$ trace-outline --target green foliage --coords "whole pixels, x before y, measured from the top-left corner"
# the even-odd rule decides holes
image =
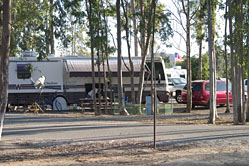
[[[15,56],[21,52],[27,50],[31,51],[35,51],[39,53],[39,58],[41,59],[47,56],[46,53],[46,43],[51,43],[50,35],[49,22],[50,18],[49,14],[51,5],[53,5],[53,14],[53,22],[55,38],[59,40],[63,43],[63,46],[68,47],[68,44],[71,42],[70,35],[68,35],[70,24],[77,23],[83,23],[83,19],[86,14],[80,9],[82,0],[62,0],[64,1],[57,0],[53,0],[54,4],[48,3],[48,0],[41,1],[39,0],[19,0],[13,2],[12,17],[11,47],[11,56]],[[75,19],[69,20],[68,14],[74,16]]]
[[[203,80],[208,80],[209,78],[209,58],[207,54],[203,54],[205,55],[202,55],[202,67],[203,71],[202,72],[202,76]],[[198,58],[194,56],[192,57],[191,58],[191,64],[192,76],[192,80],[197,80],[198,78],[198,68],[199,58]],[[187,60],[186,55],[184,58],[183,56],[184,62],[177,62],[176,64],[177,66],[181,66],[183,68],[187,68]]]

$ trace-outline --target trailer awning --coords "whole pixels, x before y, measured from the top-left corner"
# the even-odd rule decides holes
[[[92,69],[91,60],[84,60],[80,59],[82,60],[66,60],[66,71],[70,73],[70,77],[91,77],[92,75]],[[124,60],[123,62],[122,60],[122,73],[124,77],[129,77],[130,75],[130,64],[128,60]],[[117,60],[109,60],[110,72],[111,70],[112,76],[116,77],[117,75],[118,68],[117,65]],[[135,76],[138,76],[140,72],[140,70],[141,60],[136,60],[138,59],[134,60],[133,59],[134,71]],[[95,69],[95,75],[98,76],[98,67],[95,60],[94,71]],[[103,76],[103,66],[101,63],[100,68],[100,76]],[[105,71],[108,72],[108,69],[107,62],[105,62]]]

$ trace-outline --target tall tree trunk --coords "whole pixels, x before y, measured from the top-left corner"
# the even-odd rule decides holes
[[[226,113],[230,113],[230,109],[229,96],[229,88],[228,83],[229,85],[228,78],[228,62],[227,47],[227,20],[228,14],[227,10],[228,6],[228,0],[226,0],[225,16],[225,39],[224,44],[225,48],[224,53],[225,51],[225,57],[226,73],[226,101],[227,99],[226,108]]]
[[[213,8],[213,0],[209,0],[207,1],[208,11],[208,39],[209,57],[209,69],[210,75],[209,73],[210,87],[210,98],[209,102],[210,106],[210,114],[209,123],[215,124],[216,110],[216,90],[215,86],[216,82],[215,73],[215,59],[213,45],[213,22],[213,16],[212,18],[213,11],[212,6]]]
[[[246,107],[247,105],[246,110],[247,110],[246,113],[246,120],[248,123],[249,119],[249,85],[248,87],[249,75],[249,74],[248,75],[247,80],[247,102]],[[249,53],[249,49],[247,49],[247,59],[248,61],[247,68],[248,66],[247,70],[247,74],[248,72],[249,73]],[[249,46],[249,39],[247,39],[247,44],[248,42],[247,46]],[[248,29],[248,31],[247,34],[248,32],[247,36],[249,37],[249,26]]]
[[[185,14],[186,20],[186,42],[187,58],[187,110],[185,110],[189,113],[191,112],[192,108],[192,92],[191,83],[192,82],[191,75],[191,59],[190,52],[191,54],[190,45],[190,4],[189,0],[187,0],[187,9],[184,4],[184,0],[181,0],[182,5],[184,14]]]
[[[131,77],[130,75],[131,85],[131,98],[132,104],[135,104],[135,97],[134,82],[134,67],[133,62],[131,56],[131,47],[129,41],[129,29],[128,22],[129,22],[126,9],[125,10],[125,6],[123,0],[121,0],[122,4],[122,7],[123,9],[126,22],[125,23],[126,39],[126,41],[128,49],[128,54],[130,67],[130,71]]]
[[[198,76],[201,81],[202,79],[202,40],[200,40],[199,43],[199,66],[198,64],[199,68],[198,71],[199,69]]]
[[[91,58],[92,74],[92,83],[93,97],[94,109],[95,115],[98,115],[98,112],[96,106],[96,95],[95,88],[96,90],[95,81],[95,76],[94,59],[94,48],[93,44],[94,36],[93,32],[92,15],[92,4],[91,0],[90,1],[86,1],[86,5],[88,14],[89,25],[90,37],[91,53]],[[89,3],[89,7],[88,5]]]
[[[244,33],[243,35],[243,30],[241,30],[241,25],[243,25],[243,1],[239,1],[239,9],[238,22],[240,26],[239,31],[239,41],[238,39],[239,45],[239,60],[240,80],[240,109],[241,114],[240,119],[243,124],[245,124],[246,120],[245,109],[245,104],[244,106],[245,101],[244,94],[245,94],[244,85],[244,75],[243,64],[244,56],[243,39]]]
[[[236,106],[236,96],[235,83],[236,85],[235,81],[235,77],[234,62],[234,45],[233,24],[233,16],[232,3],[231,1],[233,0],[228,0],[229,4],[229,26],[230,46],[231,62],[231,70],[232,86],[232,93],[233,109],[233,116],[234,124],[238,124],[237,113],[235,110]]]
[[[247,48],[247,63],[248,61],[247,66],[248,64],[247,69],[247,74],[248,72],[247,81],[247,106],[246,104],[247,108],[246,106],[247,111],[246,116],[246,120],[248,123],[249,119],[249,88],[248,84],[249,78],[249,48]],[[247,47],[249,47],[249,24],[247,24]],[[248,0],[247,6],[249,6],[249,2]]]
[[[242,67],[243,61],[243,38],[242,34],[241,25],[243,24],[242,15],[242,1],[236,1],[236,6],[238,9],[237,11],[236,9],[235,20],[235,36],[236,46],[235,50],[238,57],[235,57],[235,70],[236,76],[235,74],[236,80],[235,89],[236,89],[235,93],[236,97],[236,104],[235,111],[237,112],[236,116],[237,115],[236,119],[238,119],[238,123],[242,123],[243,119],[242,110],[243,109],[242,102],[243,97],[242,96],[242,77],[243,71]]]
[[[133,25],[134,37],[134,41],[135,55],[137,58],[138,54],[138,44],[137,29],[136,17],[135,8],[135,0],[131,0],[131,5],[132,15]]]
[[[97,92],[98,96],[98,104],[97,111],[98,109],[98,114],[101,114],[101,93],[102,89],[101,88],[101,76],[100,72],[101,74],[100,67],[101,63],[100,52],[100,48],[102,43],[100,42],[97,47],[97,62],[98,78],[98,94]],[[96,21],[98,22],[97,27],[97,38],[100,38],[101,21],[100,9],[99,4],[98,2],[98,8],[97,6],[98,12],[98,17]]]
[[[104,9],[103,17],[104,25],[104,29],[103,27],[101,32],[103,37],[104,36],[105,36],[105,40],[102,44],[101,46],[102,48],[100,49],[105,51],[102,54],[102,59],[103,71],[104,87],[105,104],[105,114],[108,114],[108,109],[109,105],[108,104],[108,100],[107,96],[108,96],[107,90],[108,88],[108,84],[106,70],[105,62],[108,58],[108,39],[107,30],[108,28],[106,18],[106,10]],[[102,6],[104,6],[103,4],[103,0],[101,0]]]
[[[138,98],[138,103],[141,104],[142,102],[142,96],[144,84],[145,65],[146,61],[146,56],[150,40],[151,36],[152,22],[152,18],[151,16],[152,14],[149,15],[148,24],[147,22],[148,27],[146,28],[145,27],[145,22],[144,13],[143,0],[140,0],[140,5],[142,16],[142,27],[144,26],[142,29],[141,35],[142,35],[141,43],[142,63],[141,61],[140,75],[139,82],[138,95],[137,100]],[[147,33],[146,35],[147,37],[145,42],[145,31],[144,29],[147,29]],[[150,13],[152,13],[152,6],[151,4]]]
[[[201,10],[204,10],[202,6],[203,6],[202,4],[202,0],[199,1],[200,9],[200,13],[198,17],[199,20],[198,31],[197,35],[199,36],[198,42],[199,46],[199,63],[198,68],[199,66],[198,71],[199,69],[198,74],[199,81],[200,80],[202,80],[202,44],[203,36],[202,38],[203,34],[202,35],[203,31],[202,33],[203,25],[203,19],[201,13],[202,12],[204,12]]]
[[[142,60],[141,64],[140,73],[139,84],[137,97],[137,101],[140,105],[142,102],[142,95],[143,87],[144,73],[143,71],[145,70],[145,66],[144,66],[146,61],[145,46],[145,23],[144,6],[144,1],[142,0],[140,0],[140,4],[141,20],[141,41],[140,45],[141,49],[141,56]]]
[[[2,132],[3,126],[4,118],[7,105],[8,101],[8,73],[9,63],[10,43],[11,23],[11,0],[3,0],[3,18],[2,37],[2,41],[0,55],[1,56],[0,59],[0,79],[1,77],[0,86],[0,92],[1,92],[0,96],[1,100],[0,105],[0,141],[1,139]]]
[[[119,106],[119,110],[120,114],[124,115],[128,115],[128,113],[125,109],[124,106],[123,89],[122,74],[122,70],[121,47],[121,25],[120,8],[120,0],[117,0],[116,3],[116,7],[117,23],[117,37],[118,53],[118,84],[118,90]]]
[[[50,52],[50,37],[49,22],[49,16],[46,15],[48,14],[46,14],[45,23],[46,21],[45,25],[46,23],[45,32],[45,37],[46,51],[47,56]],[[45,1],[43,2],[46,9],[47,7],[46,13],[48,13],[49,11],[48,7],[49,5],[47,0],[43,0]]]
[[[51,52],[49,53],[54,54],[55,54],[54,39],[54,28],[53,21],[54,15],[53,17],[54,13],[54,0],[50,0],[50,8],[49,17],[49,21],[50,37],[50,44],[51,50],[50,48]]]
[[[156,110],[157,106],[156,88],[155,90],[156,82],[155,68],[154,55],[155,57],[154,50],[154,41],[155,29],[155,25],[156,9],[156,0],[152,0],[153,15],[153,19],[152,24],[153,24],[152,33],[151,52],[151,83],[151,91],[152,89],[151,98],[151,105],[152,109],[151,109],[154,114],[154,149],[156,149]]]

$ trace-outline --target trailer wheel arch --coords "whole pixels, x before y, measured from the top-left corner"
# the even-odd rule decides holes
[[[59,95],[55,97],[54,98],[52,102],[52,106],[53,110],[59,111],[66,110],[68,105],[68,101],[66,97],[62,95]]]

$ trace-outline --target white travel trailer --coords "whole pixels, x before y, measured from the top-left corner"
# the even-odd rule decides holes
[[[80,98],[86,97],[88,92],[92,89],[92,75],[91,58],[71,56],[72,57],[50,57],[39,62],[35,57],[10,58],[9,73],[9,79],[8,102],[12,105],[29,105],[38,100],[42,101],[46,104],[52,105],[54,110],[65,110],[68,104],[80,104]],[[157,79],[157,84],[156,88],[159,101],[168,102],[169,98],[168,81],[165,72],[164,62],[161,57],[155,57],[155,63]],[[130,101],[131,90],[130,77],[130,73],[128,69],[130,67],[128,58],[124,58],[122,67],[124,92],[128,99]],[[112,79],[111,85],[117,89],[117,57],[108,58]],[[149,96],[151,92],[150,88],[149,69],[151,65],[150,62],[150,58],[147,58],[146,65],[145,83],[143,93],[143,102],[145,102],[145,96]],[[135,56],[132,60],[134,64],[135,77],[134,79],[136,95],[138,89],[141,59],[141,58]],[[95,65],[96,87],[100,85],[102,90],[104,85],[103,70],[102,64],[100,67],[100,81],[98,75],[98,69]],[[36,89],[32,83],[31,79],[35,81],[41,76],[45,76],[45,83],[43,89]],[[108,71],[107,65],[105,65],[106,72]],[[109,90],[109,95],[111,94]]]
[[[167,77],[176,78],[182,78],[187,79],[187,71],[186,69],[182,69],[181,66],[175,66],[172,68],[168,68],[164,71],[166,71]]]

